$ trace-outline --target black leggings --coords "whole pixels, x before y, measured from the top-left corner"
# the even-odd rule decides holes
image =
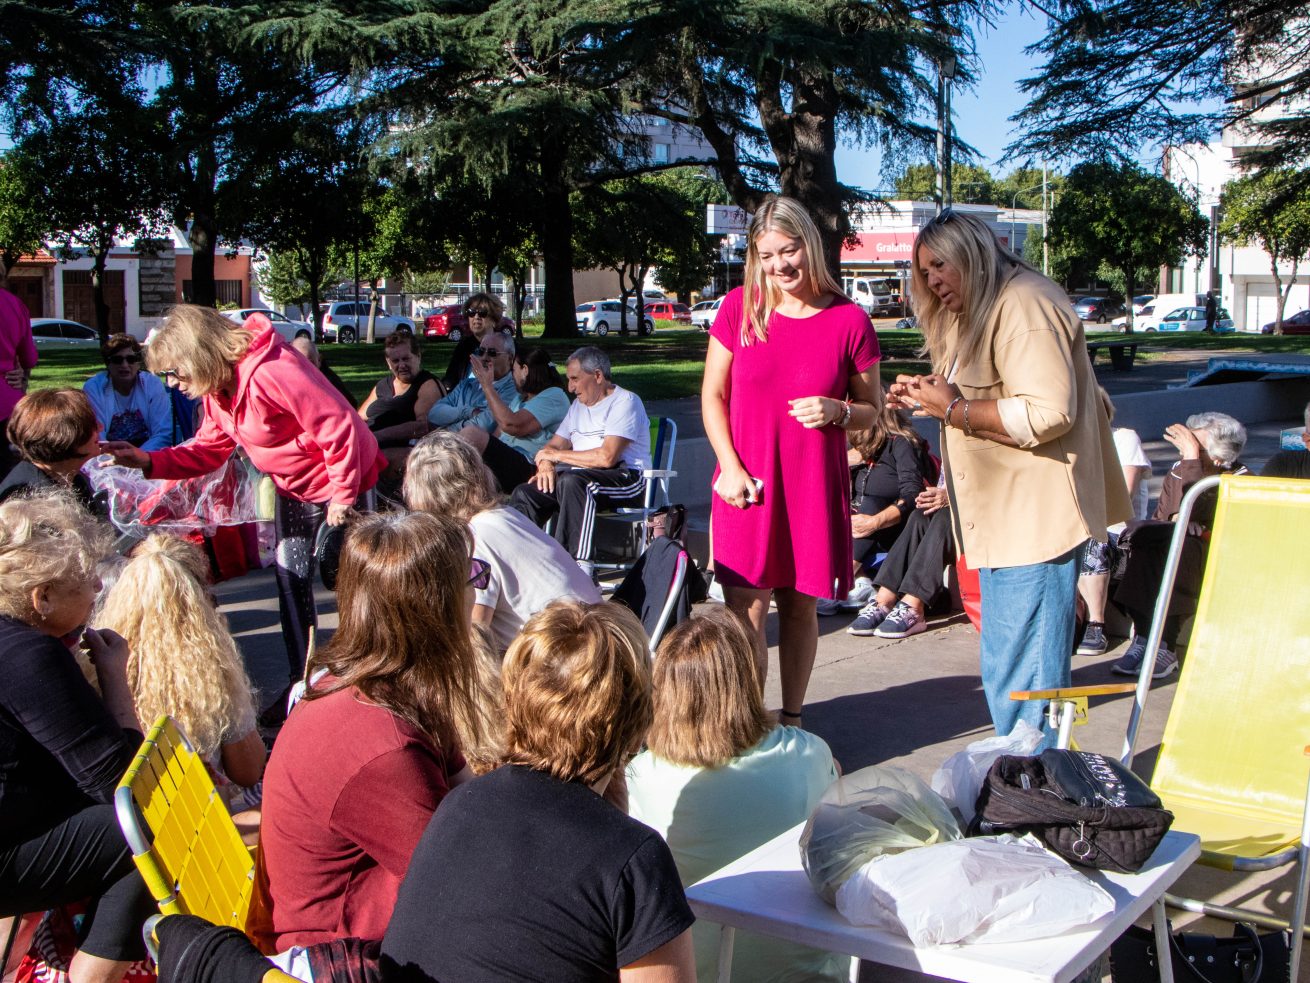
[[[317,533],[326,516],[326,505],[308,503],[277,494],[275,508],[276,561],[275,566],[283,638],[287,653],[290,683],[298,682],[303,675],[311,627],[316,627],[317,619],[313,582],[316,566],[313,547]]]
[[[90,898],[78,947],[88,954],[115,961],[131,961],[144,958],[145,950],[141,932],[144,922],[157,908],[135,866],[111,804],[97,804],[84,809],[39,835],[10,848],[0,849],[0,918],[34,912]]]
[[[929,514],[917,509],[911,513],[904,529],[893,545],[874,579],[876,585],[891,590],[899,596],[909,594],[929,605],[943,586],[942,576],[944,567],[955,561],[955,548],[951,529],[949,509],[944,508]]]

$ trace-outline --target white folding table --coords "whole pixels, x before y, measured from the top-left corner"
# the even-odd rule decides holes
[[[1057,937],[1017,943],[915,947],[907,937],[852,924],[816,894],[802,868],[798,844],[802,823],[689,888],[686,895],[697,917],[722,925],[719,965],[719,983],[730,982],[733,936],[737,928],[874,962],[971,983],[1067,983],[1103,953],[1113,941],[1151,907],[1159,951],[1167,951],[1163,895],[1200,854],[1199,837],[1189,833],[1169,831],[1143,870],[1130,875],[1085,871],[1115,899],[1115,912],[1097,923]],[[1165,959],[1160,968],[1163,983],[1172,983],[1172,966]]]

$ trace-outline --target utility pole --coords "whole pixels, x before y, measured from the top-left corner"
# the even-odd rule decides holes
[[[937,103],[936,161],[937,167],[935,197],[937,214],[952,204],[952,156],[951,85],[956,69],[956,58],[952,55],[946,55],[939,64]]]

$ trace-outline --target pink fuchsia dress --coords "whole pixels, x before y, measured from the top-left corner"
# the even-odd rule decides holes
[[[808,430],[789,415],[789,400],[809,396],[848,399],[850,376],[871,368],[881,358],[877,338],[868,316],[852,301],[840,296],[827,308],[808,318],[796,319],[774,313],[767,325],[768,341],[743,345],[740,341],[743,297],[740,287],[726,295],[710,333],[733,354],[727,391],[731,440],[747,472],[765,483],[758,503],[740,510],[712,495],[712,530],[715,577],[726,586],[793,589],[816,597],[844,597],[851,587],[850,484],[845,431],[833,425]]]

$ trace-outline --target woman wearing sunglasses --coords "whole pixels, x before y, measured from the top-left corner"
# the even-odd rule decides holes
[[[468,622],[475,589],[487,579],[486,565],[472,557],[473,540],[465,523],[451,517],[417,512],[372,514],[351,525],[344,540],[338,580],[339,629],[310,666],[323,671],[292,710],[278,738],[265,775],[260,848],[271,906],[271,943],[278,951],[348,937],[381,940],[415,846],[446,793],[473,775],[466,762],[494,756],[500,685],[489,663],[480,655]]]
[[[105,440],[124,441],[145,451],[159,450],[173,445],[173,420],[171,402],[165,386],[156,376],[142,372],[144,358],[141,344],[129,334],[112,334],[102,349],[106,369],[87,380],[82,387],[91,403]]]
[[[927,376],[898,376],[890,397],[898,406],[942,421],[942,456],[955,532],[969,566],[979,570],[983,606],[980,653],[982,683],[997,734],[1009,734],[1019,719],[1042,726],[1042,703],[1010,701],[1009,692],[1069,686],[1078,570],[1088,538],[1105,541],[1107,524],[1132,517],[1108,420],[1085,349],[1084,330],[1064,291],[1000,243],[988,225],[975,216],[947,209],[923,227],[913,247],[913,301],[934,371]]]
[[[462,311],[467,329],[456,344],[442,382],[448,391],[469,375],[471,354],[481,346],[482,340],[489,331],[499,330],[512,335],[514,331],[504,323],[504,305],[500,299],[488,293],[482,292],[471,295],[463,304]]]

